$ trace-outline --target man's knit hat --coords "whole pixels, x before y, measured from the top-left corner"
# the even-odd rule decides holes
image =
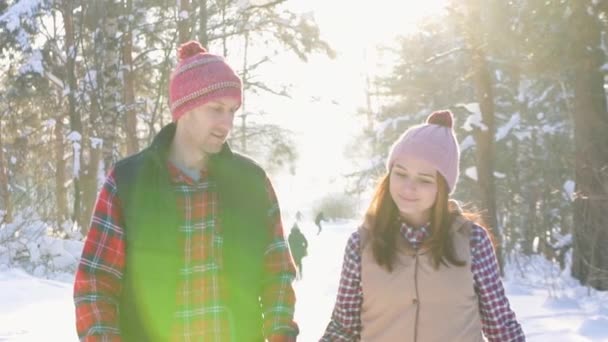
[[[437,170],[445,179],[447,183],[449,194],[454,191],[457,181],[459,173],[459,165],[460,153],[458,144],[453,129],[453,115],[449,110],[434,112],[428,116],[425,124],[414,126],[405,131],[392,146],[389,153],[386,166],[389,173],[396,159],[402,157],[410,157],[423,160],[433,165]]]
[[[222,97],[232,97],[242,103],[242,82],[236,73],[225,61],[223,57],[209,53],[196,41],[190,41],[181,45],[178,50],[179,61],[172,73],[169,86],[170,107],[174,123],[186,112],[212,100]]]

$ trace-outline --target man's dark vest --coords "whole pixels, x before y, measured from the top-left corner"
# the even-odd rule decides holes
[[[126,261],[120,309],[121,333],[124,341],[167,341],[176,305],[178,273],[183,263],[183,254],[178,241],[179,234],[178,229],[179,222],[177,205],[166,164],[169,150],[175,131],[175,124],[170,124],[162,129],[149,147],[137,154],[118,162],[115,167],[115,176],[121,208],[123,214],[126,243]],[[271,233],[269,216],[270,204],[266,187],[266,177],[264,172],[254,161],[231,151],[226,144],[221,152],[211,157],[209,163],[209,177],[216,184],[219,206],[219,222],[223,239],[222,254],[223,266],[220,271],[226,279],[224,293],[228,294],[225,303],[232,318],[232,341],[257,342],[262,340],[262,311],[259,299],[264,278],[263,262],[265,249],[270,241]]]

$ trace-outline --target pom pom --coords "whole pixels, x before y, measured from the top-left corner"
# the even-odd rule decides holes
[[[431,113],[428,117],[426,121],[429,124],[433,124],[442,126],[447,127],[451,129],[453,126],[453,115],[451,111],[445,110],[441,110],[443,111],[438,111]]]
[[[193,40],[183,44],[179,47],[178,52],[179,60],[182,61],[186,59],[199,53],[205,53],[208,51],[198,42]]]

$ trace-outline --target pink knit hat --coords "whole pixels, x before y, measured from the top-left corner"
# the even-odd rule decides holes
[[[447,183],[449,193],[453,193],[459,174],[459,165],[460,153],[458,144],[453,129],[453,115],[449,110],[434,112],[428,116],[425,124],[414,126],[405,131],[393,145],[390,150],[386,166],[389,173],[396,159],[405,156],[420,159],[432,164],[445,179]]]
[[[169,90],[170,107],[174,123],[186,112],[212,100],[222,97],[231,97],[238,100],[240,105],[242,98],[242,82],[236,73],[225,61],[223,57],[209,53],[196,41],[190,41],[181,45],[178,50],[179,61],[171,75]]]

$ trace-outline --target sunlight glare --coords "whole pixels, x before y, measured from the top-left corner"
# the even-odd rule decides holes
[[[353,163],[344,156],[345,147],[352,143],[362,129],[365,118],[353,114],[366,106],[366,78],[372,78],[380,72],[378,65],[381,57],[376,49],[380,45],[390,45],[395,42],[397,36],[416,32],[417,25],[425,18],[442,14],[447,0],[399,1],[379,0],[372,3],[337,0],[292,0],[287,3],[289,9],[306,17],[312,16],[320,29],[321,37],[337,52],[337,58],[333,60],[317,55],[310,56],[307,64],[290,57],[277,58],[264,74],[268,81],[283,80],[293,85],[290,99],[260,97],[254,101],[262,108],[276,114],[267,118],[272,122],[293,130],[299,154],[295,177],[287,176],[283,186],[279,190],[281,199],[287,207],[298,206],[317,201],[319,197],[331,191],[341,191],[345,190],[344,175],[353,172]]]

